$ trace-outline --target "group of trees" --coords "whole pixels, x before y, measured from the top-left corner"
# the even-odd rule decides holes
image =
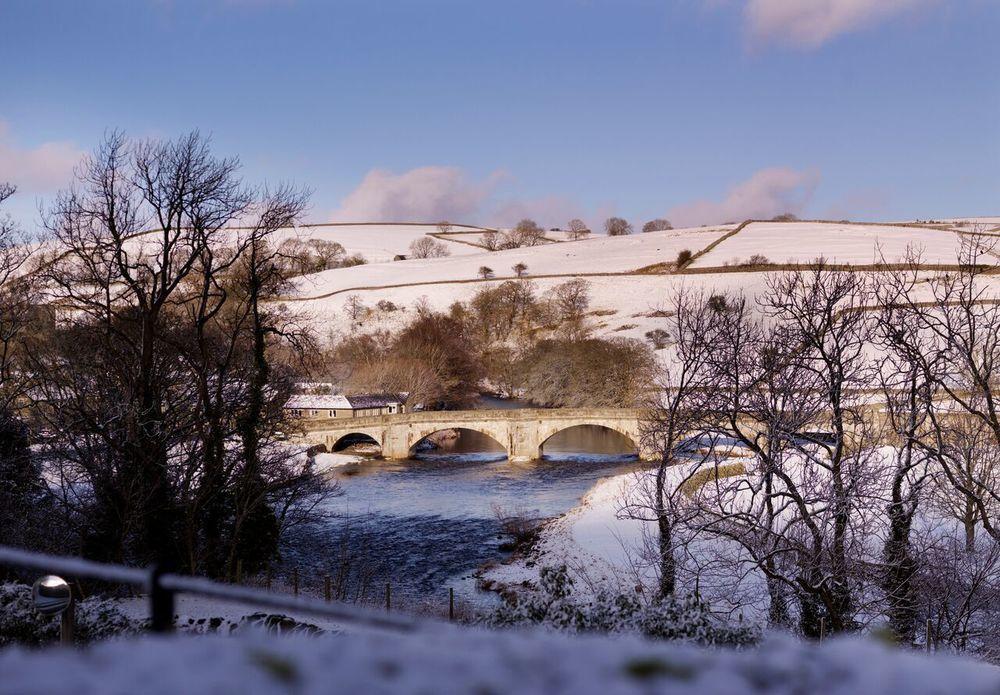
[[[360,254],[348,255],[341,244],[334,241],[314,238],[306,239],[291,237],[280,241],[273,261],[280,266],[283,274],[288,277],[310,274],[330,269],[366,264],[366,259]]]
[[[534,246],[546,242],[545,230],[533,220],[526,218],[518,222],[513,228],[506,232],[491,230],[483,234],[482,241],[484,247],[489,251],[505,250],[527,246]],[[619,236],[632,234],[634,230],[631,224],[624,218],[612,216],[607,219],[604,224],[605,233],[609,236]],[[586,237],[592,232],[585,223],[577,217],[568,222],[566,229],[567,239],[578,240]],[[669,230],[673,228],[668,220],[658,218],[643,224],[642,233]]]
[[[0,278],[0,328],[5,341],[0,364],[0,407],[1,491],[18,497],[19,506],[3,504],[4,512],[33,504],[47,511],[43,523],[51,545],[92,558],[132,564],[163,563],[184,571],[218,577],[258,571],[276,557],[281,531],[308,517],[312,504],[326,492],[309,468],[283,444],[283,405],[289,393],[295,352],[309,342],[309,335],[272,302],[292,272],[274,234],[298,220],[307,196],[292,187],[254,188],[240,180],[238,160],[213,157],[207,141],[195,133],[172,142],[132,141],[115,132],[81,166],[74,186],[59,196],[43,218],[49,240],[26,265],[23,245],[11,243],[11,230],[4,226],[0,255],[9,274]],[[2,519],[4,542],[31,542],[27,516]],[[339,255],[324,245],[310,245],[310,251],[329,260]],[[44,300],[27,312],[28,299]]]
[[[653,372],[652,352],[641,342],[623,339],[599,339],[591,336],[589,282],[575,277],[541,294],[532,280],[509,280],[479,289],[468,302],[455,302],[445,314],[418,303],[414,319],[398,334],[381,332],[353,335],[340,342],[329,354],[327,369],[339,379],[361,390],[409,391],[411,400],[431,408],[458,408],[470,404],[484,388],[508,396],[520,395],[546,406],[634,405],[644,400]]]
[[[625,219],[618,217],[610,217],[605,222],[605,231],[608,236],[619,236],[632,234],[634,230],[631,224]],[[647,233],[659,231],[665,231],[673,229],[672,225],[668,220],[660,218],[656,218],[645,223],[642,228],[642,233]]]
[[[704,591],[714,574],[732,597],[732,578],[753,570],[761,579],[770,624],[796,628],[806,636],[855,630],[880,619],[901,644],[926,639],[957,649],[976,649],[996,656],[1000,564],[998,521],[1000,495],[994,465],[1000,458],[1000,417],[995,402],[1000,376],[1000,307],[982,276],[990,244],[984,237],[970,239],[955,269],[929,275],[915,257],[874,274],[829,270],[824,264],[768,277],[767,290],[753,301],[739,295],[678,294],[668,328],[674,352],[646,436],[662,455],[648,498],[634,502],[633,514],[656,521],[657,536],[649,546],[658,568],[661,595],[675,594],[680,579],[698,576]]]
[[[506,250],[537,245],[546,243],[545,230],[533,220],[526,218],[521,220],[511,229],[505,232],[494,230],[489,230],[482,235],[483,246],[490,251]]]
[[[419,259],[448,257],[450,252],[445,244],[436,238],[429,236],[422,236],[412,242],[409,247],[410,253],[410,258]]]

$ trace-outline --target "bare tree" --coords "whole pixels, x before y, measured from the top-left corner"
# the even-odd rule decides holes
[[[489,230],[482,235],[481,239],[483,247],[490,251],[494,251],[499,250],[502,244],[501,234],[496,230]]]
[[[608,236],[619,236],[632,234],[633,230],[632,225],[625,219],[618,217],[610,217],[605,222],[605,231]]]
[[[914,325],[919,340],[913,344],[913,356],[936,397],[925,406],[930,435],[915,442],[932,456],[945,480],[973,507],[984,531],[1000,541],[1000,527],[996,515],[1000,507],[1000,494],[980,466],[971,465],[966,447],[960,444],[968,438],[969,420],[988,432],[994,446],[1000,446],[1000,410],[996,395],[996,385],[1000,379],[1000,302],[982,277],[991,262],[987,260],[995,244],[992,238],[975,233],[964,236],[957,270],[938,273],[927,278],[919,269],[919,258],[912,255],[906,271],[887,275],[886,284],[891,283],[891,298],[901,317]]]
[[[344,306],[344,312],[353,324],[361,320],[367,313],[367,308],[358,294],[352,294],[347,297]]]
[[[590,304],[590,283],[582,278],[575,278],[555,286],[551,291],[551,297],[559,319],[561,332],[569,339],[578,339],[587,335],[588,329],[586,325],[586,313]]]
[[[516,277],[520,278],[524,276],[528,269],[528,265],[522,262],[517,262],[512,268],[513,272],[515,273]]]
[[[671,224],[667,219],[658,218],[647,222],[643,225],[642,230],[643,233],[672,230],[673,228]]]
[[[490,267],[486,266],[481,266],[478,270],[478,275],[484,280],[492,278],[494,275],[494,271]]]
[[[568,238],[572,240],[577,240],[585,237],[590,234],[590,230],[584,222],[577,218],[570,220],[567,226],[568,234]]]
[[[697,393],[712,396],[706,420],[694,428],[712,442],[727,441],[752,457],[741,459],[742,474],[723,474],[724,455],[711,458],[713,472],[690,498],[697,509],[686,523],[700,533],[715,535],[739,544],[767,582],[770,623],[781,625],[790,621],[789,599],[797,600],[800,631],[818,637],[822,620],[830,632],[855,630],[867,568],[863,562],[865,530],[875,522],[867,500],[876,494],[883,464],[873,445],[878,438],[863,391],[874,377],[865,351],[871,337],[872,319],[865,310],[872,294],[866,280],[854,273],[838,273],[819,267],[771,277],[757,315],[744,297],[728,297],[725,302],[704,301],[704,311],[714,318],[710,330],[697,323],[684,339],[708,354]]]
[[[667,329],[675,349],[675,359],[661,367],[658,392],[650,404],[648,419],[644,424],[643,442],[646,447],[660,454],[649,499],[631,508],[628,513],[637,518],[649,518],[657,524],[658,594],[663,597],[673,595],[677,588],[677,541],[675,535],[683,513],[681,501],[683,487],[697,469],[696,464],[678,481],[671,480],[670,472],[673,467],[687,461],[690,448],[689,438],[702,428],[710,412],[713,389],[709,388],[712,342],[708,337],[715,334],[719,315],[709,309],[703,297],[697,294],[681,291],[672,298],[672,314]]]
[[[452,226],[450,222],[444,220],[437,223],[437,228],[440,233],[447,233],[452,230]]]
[[[64,480],[61,503],[77,525],[84,555],[130,562],[162,561],[215,576],[231,572],[238,560],[250,572],[274,556],[281,527],[303,509],[295,500],[314,479],[274,446],[283,421],[284,388],[271,367],[267,352],[292,333],[278,310],[264,307],[283,285],[280,256],[268,242],[277,229],[295,223],[306,195],[285,187],[268,193],[246,186],[238,176],[238,161],[213,157],[206,140],[195,133],[172,142],[133,142],[116,133],[81,167],[77,186],[59,197],[45,220],[61,253],[42,273],[66,313],[61,326],[34,339],[29,363],[37,379],[35,412],[45,425],[45,448]]]
[[[410,257],[417,259],[448,257],[450,252],[445,244],[439,240],[429,236],[422,236],[410,243]]]
[[[533,220],[526,218],[518,222],[508,235],[510,248],[516,247],[533,246],[543,243],[545,241],[544,234],[544,229]]]
[[[38,330],[42,317],[32,301],[36,284],[29,268],[30,249],[27,237],[12,218],[0,212],[0,536],[9,544],[19,545],[31,543],[37,546],[41,541],[34,532],[40,529],[39,514],[45,505],[45,487],[42,483],[40,464],[31,452],[28,427],[18,413],[20,403],[28,396],[32,381],[24,363],[27,336],[33,329]],[[14,186],[0,182],[0,206],[17,192]],[[0,577],[6,573],[0,569]]]

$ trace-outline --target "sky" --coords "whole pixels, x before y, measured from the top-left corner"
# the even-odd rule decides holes
[[[888,220],[1000,215],[1000,0],[339,0],[106,0],[96,1],[0,0],[0,178],[20,187],[7,211],[32,226],[54,193],[70,184],[74,165],[113,128],[137,138],[171,138],[195,129],[210,137],[219,156],[239,155],[247,182],[292,182],[312,189],[309,221],[412,221],[511,224],[526,216],[555,227],[578,215],[594,227],[614,213],[635,224],[665,216],[677,226],[718,223],[790,212],[809,218]]]

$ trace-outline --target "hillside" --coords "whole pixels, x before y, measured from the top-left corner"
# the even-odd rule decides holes
[[[385,299],[401,309],[393,312],[371,311],[360,330],[392,329],[406,322],[415,303],[424,302],[436,310],[445,310],[455,301],[468,301],[478,289],[516,277],[512,267],[521,262],[527,266],[526,276],[541,294],[573,276],[590,281],[592,322],[596,335],[638,337],[662,325],[662,318],[652,314],[665,308],[676,289],[687,287],[708,292],[744,292],[751,297],[765,288],[768,270],[808,265],[821,256],[831,263],[869,269],[882,259],[890,263],[902,262],[909,248],[918,251],[928,269],[955,267],[963,238],[974,229],[992,234],[998,218],[963,218],[947,222],[883,224],[816,222],[759,222],[675,230],[618,237],[601,236],[493,252],[453,240],[447,245],[452,255],[444,258],[389,261],[326,271],[298,278],[287,302],[321,328],[323,334],[346,332],[350,327],[343,310],[346,299],[355,294],[368,308]],[[366,248],[373,259],[396,250],[403,254],[415,237],[437,229],[430,225],[352,225],[340,227],[305,227],[294,230],[299,236],[335,239],[352,252]],[[679,251],[686,249],[694,253],[694,260],[681,270],[674,267]],[[472,227],[455,236],[464,240],[477,238]],[[495,274],[485,281],[478,272],[485,265]],[[1000,261],[991,253],[990,263]]]

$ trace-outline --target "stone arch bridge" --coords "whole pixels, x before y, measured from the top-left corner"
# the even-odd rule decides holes
[[[618,432],[632,442],[641,458],[648,460],[656,458],[656,454],[644,446],[641,427],[644,411],[637,409],[531,409],[440,411],[421,411],[390,415],[337,419],[309,419],[304,422],[305,438],[312,443],[325,445],[332,452],[346,436],[367,435],[381,446],[382,454],[386,459],[404,459],[411,456],[414,445],[429,435],[442,430],[459,428],[477,431],[494,439],[504,447],[510,460],[518,462],[541,458],[542,445],[552,436],[564,430],[581,425],[595,425]]]

